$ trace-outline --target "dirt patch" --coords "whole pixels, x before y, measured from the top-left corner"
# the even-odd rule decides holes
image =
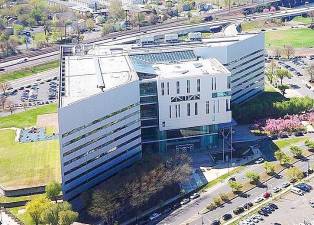
[[[37,117],[37,121],[36,126],[38,127],[53,128],[58,134],[58,118],[57,113],[53,113],[51,114],[46,114],[40,115]]]

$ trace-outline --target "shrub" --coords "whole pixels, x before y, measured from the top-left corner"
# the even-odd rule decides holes
[[[218,196],[213,199],[214,204],[218,207],[222,204],[222,200],[221,200],[220,196]]]
[[[206,206],[206,209],[210,211],[214,210],[215,208],[216,210],[216,205],[214,203],[210,203],[210,204]]]
[[[220,193],[219,196],[223,202],[228,202],[230,200],[229,196],[225,193]]]

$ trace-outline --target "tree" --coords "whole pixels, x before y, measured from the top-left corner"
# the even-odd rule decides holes
[[[270,175],[274,173],[275,169],[275,165],[272,163],[265,161],[267,162],[264,162],[263,166],[266,172],[266,173]]]
[[[123,19],[124,19],[125,15],[125,13],[122,7],[122,3],[121,0],[110,0],[109,5],[109,14],[110,18],[111,18],[117,21]]]
[[[277,76],[280,80],[280,84],[283,85],[283,83],[282,83],[284,78],[291,78],[292,76],[287,70],[283,69],[277,69],[276,72],[276,78]]]
[[[290,164],[292,160],[290,156],[289,158],[289,156],[285,154],[282,160],[282,163],[280,164],[285,165],[289,165]]]
[[[282,50],[281,48],[275,48],[274,50],[274,54],[276,58],[279,58],[281,56]]]
[[[249,180],[251,182],[249,183],[256,184],[259,182],[260,178],[260,176],[255,172],[248,172],[247,171],[246,176]]]
[[[222,200],[221,200],[220,196],[216,196],[213,200],[213,202],[217,207],[221,205],[222,204]]]
[[[271,72],[271,70],[267,70],[265,73],[266,76],[268,80],[272,85],[275,79],[276,78],[275,73]]]
[[[51,182],[50,183],[46,185],[45,190],[47,197],[52,200],[56,202],[57,202],[57,197],[60,193],[61,191],[61,187],[60,183],[53,181]]]
[[[86,20],[86,26],[89,31],[93,30],[95,27],[95,23],[93,19],[89,18]]]
[[[45,196],[40,196],[33,199],[29,202],[27,203],[26,207],[26,211],[31,217],[33,221],[36,225],[40,225],[39,224],[41,220],[41,216],[42,214],[46,209],[51,207],[51,201]]]
[[[291,146],[290,149],[291,155],[292,153],[293,157],[298,158],[302,156],[303,155],[303,151],[302,148],[301,148],[297,146]]]
[[[305,143],[306,147],[310,150],[314,150],[314,141],[312,141],[308,139],[305,141]]]
[[[289,85],[282,84],[284,85],[280,85],[277,87],[280,91],[282,95],[285,95],[286,94],[286,90],[289,89]]]
[[[114,27],[113,26],[115,25],[109,22],[107,22],[103,24],[102,29],[102,35],[105,35],[110,33],[114,31]]]
[[[70,225],[76,221],[77,221],[78,217],[78,213],[76,212],[74,212],[70,210],[65,210],[67,211],[61,211],[59,214],[59,225]]]
[[[289,58],[295,54],[295,48],[294,50],[293,46],[289,45],[285,45],[287,46],[284,46],[283,51],[284,55],[289,59],[291,59]]]
[[[4,110],[6,105],[7,97],[8,96],[2,95],[0,97],[0,105],[2,108],[2,110]]]
[[[230,200],[228,195],[225,193],[220,193],[219,196],[223,202],[228,202]]]
[[[0,89],[4,95],[7,95],[7,92],[6,92],[11,86],[10,87],[9,83],[5,82],[4,83],[0,83]]]
[[[51,207],[47,208],[42,212],[41,217],[42,221],[46,224],[54,225],[69,224],[73,223],[77,218],[77,216],[72,219],[71,220],[72,216],[71,215],[77,215],[77,213],[72,211],[72,207],[71,206],[68,202],[64,201],[64,202],[52,204]],[[66,215],[70,215],[71,216],[64,216]],[[67,222],[71,222],[72,223],[67,223]],[[66,212],[68,213],[63,213]],[[62,220],[62,224],[61,222]]]
[[[314,82],[314,63],[312,63],[308,66],[307,71],[310,77],[310,82]]]
[[[286,175],[288,178],[290,182],[295,182],[302,179],[304,176],[303,172],[297,167],[292,167],[288,169],[287,168]]]
[[[240,182],[234,181],[230,181],[229,183],[229,187],[231,188],[234,193],[241,192],[243,187],[243,186]]]

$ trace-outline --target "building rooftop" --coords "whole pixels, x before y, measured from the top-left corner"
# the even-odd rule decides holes
[[[110,89],[137,79],[136,74],[131,67],[128,56],[124,55],[117,56],[78,56],[65,56],[65,74],[64,91],[64,95],[62,96],[61,105],[65,106],[71,103],[85,98],[92,95],[100,93],[106,89]]]
[[[202,76],[215,75],[230,74],[230,73],[218,60],[214,59],[202,59],[195,61],[181,62],[173,64],[154,64],[152,67],[154,68],[155,72],[159,78],[165,79],[170,78],[178,78],[183,77]]]

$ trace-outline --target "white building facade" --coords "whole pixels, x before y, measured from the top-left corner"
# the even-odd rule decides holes
[[[59,117],[63,192],[65,199],[73,202],[85,191],[104,181],[109,177],[141,158],[143,152],[149,149],[161,153],[191,152],[198,151],[221,152],[220,143],[220,134],[221,129],[229,128],[232,121],[231,102],[243,102],[264,89],[264,50],[260,42],[264,42],[264,36],[257,34],[216,40],[186,44],[179,43],[145,47],[129,45],[112,48],[109,46],[93,47],[89,50],[83,49],[84,54],[75,54],[71,49],[69,56],[62,56],[60,92]]]

